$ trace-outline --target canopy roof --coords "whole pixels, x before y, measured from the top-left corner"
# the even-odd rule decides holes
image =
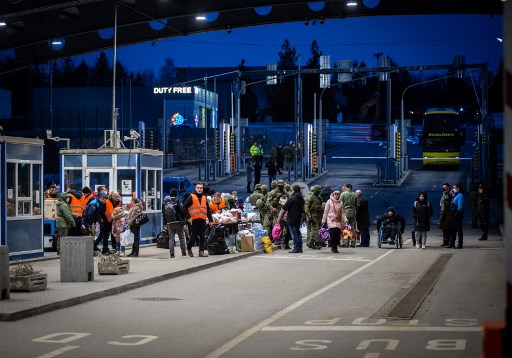
[[[503,14],[502,0],[472,0],[468,1],[452,0],[397,0],[317,1],[227,0],[218,1],[206,0],[4,0],[0,2],[0,25],[3,21],[6,26],[0,26],[0,74],[49,61],[114,47],[115,8],[117,3],[117,47],[125,45],[218,30],[230,31],[237,28],[277,23],[300,21],[323,21],[329,19],[370,16],[436,14]],[[195,18],[200,14],[206,15],[206,20],[200,21]],[[54,39],[62,40],[62,45],[51,45]],[[348,2],[355,2],[356,6],[349,6]]]

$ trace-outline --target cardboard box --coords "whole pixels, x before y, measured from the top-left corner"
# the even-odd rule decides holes
[[[57,199],[45,199],[43,209],[44,219],[55,219],[55,217],[52,217],[52,213],[56,215],[56,205]]]
[[[254,235],[245,235],[241,237],[241,245],[240,243],[241,248],[240,252],[253,252],[254,250]]]

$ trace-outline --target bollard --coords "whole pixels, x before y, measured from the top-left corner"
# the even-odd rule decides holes
[[[93,248],[94,238],[89,236],[78,236],[74,237],[65,237],[61,238],[60,247],[60,268],[61,282],[85,282],[94,280],[94,263]]]
[[[8,246],[0,246],[0,300],[5,299],[10,299],[10,289],[9,266],[9,253]]]

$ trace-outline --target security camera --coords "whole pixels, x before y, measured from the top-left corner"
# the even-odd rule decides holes
[[[132,129],[130,129],[130,135],[131,139],[136,139],[140,138],[140,134],[139,133],[138,134],[136,130]]]
[[[47,139],[51,139],[52,137],[52,131],[51,129],[47,129],[46,131]]]

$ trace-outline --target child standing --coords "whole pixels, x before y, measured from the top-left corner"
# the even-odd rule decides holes
[[[113,213],[112,232],[116,240],[116,251],[120,252],[120,256],[125,256],[125,247],[120,245],[120,234],[126,230],[125,220],[126,221],[125,217],[125,213],[121,207],[115,208]]]

